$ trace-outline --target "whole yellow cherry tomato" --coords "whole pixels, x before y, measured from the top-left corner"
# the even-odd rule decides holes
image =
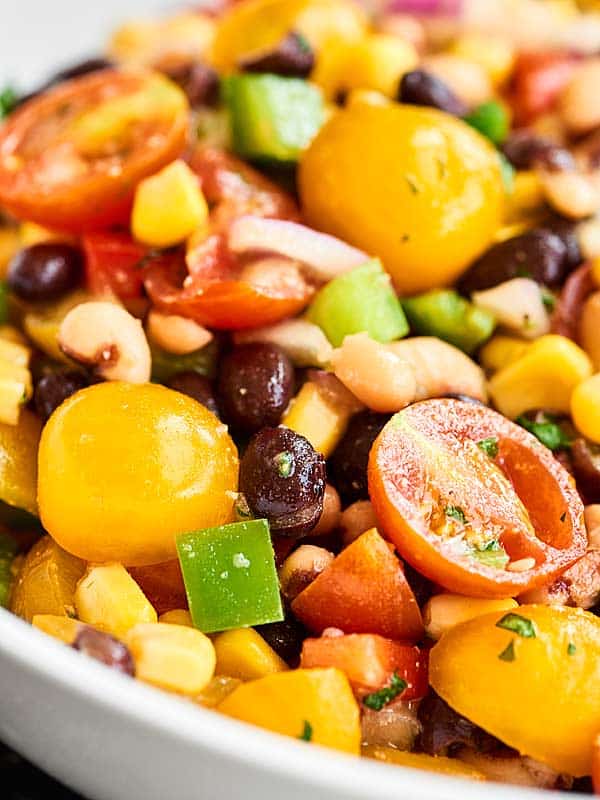
[[[12,506],[24,509],[32,513],[37,513],[36,489],[37,485],[37,453],[41,427],[39,419],[27,410],[21,410],[17,426],[0,423],[0,500]]]
[[[591,773],[593,741],[600,725],[600,619],[591,613],[572,608],[525,604],[512,612],[498,612],[473,619],[450,630],[430,652],[430,684],[451,707],[511,747],[550,766],[557,771],[580,777]]]
[[[351,0],[244,0],[231,6],[219,21],[212,51],[212,62],[219,71],[229,71],[235,69],[239,61],[276,45],[293,30],[304,35],[317,51],[334,38],[336,42],[357,40],[365,31],[367,26],[364,10]]]
[[[219,525],[231,519],[238,468],[237,451],[226,429],[212,413],[187,396],[154,384],[137,385],[110,382],[92,386],[74,395],[59,407],[45,426],[40,444],[38,497],[40,513],[44,526],[55,540],[70,553],[92,562],[118,561],[128,566],[143,566],[176,558],[175,535],[181,532]]]
[[[391,103],[380,106],[358,104],[336,114],[325,124],[305,153],[300,163],[299,184],[304,213],[310,225],[340,237],[382,259],[400,293],[418,292],[449,284],[489,245],[501,221],[504,191],[497,154],[488,141],[460,120],[440,111]]]

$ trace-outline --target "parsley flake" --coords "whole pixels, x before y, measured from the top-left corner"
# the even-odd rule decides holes
[[[494,437],[491,437],[484,439],[477,442],[477,446],[487,455],[492,459],[496,457],[498,453],[498,440]]]
[[[0,91],[0,121],[10,114],[17,104],[18,97],[15,91],[12,87],[8,86],[1,90]]]
[[[395,671],[388,686],[380,690],[365,696],[362,703],[368,708],[375,711],[379,711],[387,705],[409,686],[406,681],[400,678]]]
[[[499,659],[508,662],[512,662],[516,660],[516,657],[514,649],[514,640],[511,640],[507,646],[498,656]]]
[[[310,742],[313,736],[313,730],[312,726],[309,721],[305,720],[304,722],[303,729],[302,733],[298,737],[298,739],[303,741]]]
[[[509,612],[502,617],[496,624],[496,627],[508,630],[515,633],[523,638],[536,638],[536,633],[534,623],[529,619],[518,614]]]
[[[542,415],[541,421],[535,421],[531,420],[522,414],[517,418],[516,422],[535,436],[538,440],[552,451],[564,450],[570,448],[572,441],[564,432],[560,426],[552,418],[547,415]]]
[[[573,643],[569,643],[567,649],[567,653],[570,657],[571,656],[575,655],[577,649],[575,645]]]
[[[466,524],[467,520],[466,516],[462,508],[458,506],[450,505],[445,507],[444,512],[446,516],[455,519],[461,523]]]

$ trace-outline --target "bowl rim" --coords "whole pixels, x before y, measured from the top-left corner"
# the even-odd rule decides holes
[[[514,800],[516,787],[434,774],[419,770],[382,764],[317,746],[307,747],[305,743],[263,730],[185,701],[110,670],[60,643],[4,609],[0,609],[0,662],[8,660],[47,681],[53,682],[83,699],[100,705],[117,716],[132,717],[158,734],[163,733],[248,768],[304,784],[310,789],[378,800],[397,799],[404,791],[413,799],[459,800]],[[519,798],[523,800],[540,800],[540,790],[519,787]],[[543,790],[543,797],[566,798],[566,793]]]

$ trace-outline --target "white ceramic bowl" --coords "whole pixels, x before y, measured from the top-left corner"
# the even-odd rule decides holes
[[[65,647],[0,609],[0,739],[65,783],[95,800],[307,800],[470,800],[533,800],[560,795],[470,782],[376,764],[270,734],[185,703],[119,675]],[[0,85],[9,79],[24,87],[32,87],[50,71],[100,50],[105,37],[118,20],[182,4],[174,0],[103,0],[99,2],[73,0],[0,0]]]

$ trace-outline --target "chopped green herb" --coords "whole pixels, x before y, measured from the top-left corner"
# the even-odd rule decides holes
[[[463,510],[459,506],[449,505],[444,509],[444,513],[449,517],[454,519],[466,525],[467,519]]]
[[[561,522],[565,522],[566,518],[566,511],[561,514],[560,519]]]
[[[491,540],[482,548],[474,549],[470,552],[473,557],[483,565],[498,569],[504,569],[510,560],[508,555],[500,543],[496,540]]]
[[[310,742],[312,739],[313,734],[313,730],[312,726],[309,721],[305,720],[302,733],[297,738],[303,741]]]
[[[284,479],[289,477],[293,473],[295,464],[293,454],[288,451],[283,451],[274,456],[273,460],[279,476]]]
[[[13,88],[8,86],[0,91],[0,120],[4,119],[5,117],[9,115],[16,105],[18,98],[17,94]]]
[[[573,643],[569,643],[567,649],[567,653],[570,657],[571,656],[575,655],[577,649],[575,645]]]
[[[495,458],[498,453],[498,440],[494,437],[490,437],[477,442],[477,446],[487,455],[491,458]]]
[[[505,615],[496,623],[496,627],[511,631],[524,638],[536,638],[536,633],[534,624],[531,620],[516,613],[509,612]]]
[[[368,708],[372,710],[379,711],[387,705],[406,689],[408,684],[395,672],[392,677],[389,686],[385,687],[380,690],[365,696],[362,703]]]
[[[416,195],[421,191],[414,177],[406,173],[405,179],[412,193]]]
[[[514,640],[511,641],[507,646],[498,656],[499,659],[507,662],[511,662],[515,661],[516,657],[514,649]]]
[[[542,301],[544,305],[549,311],[553,311],[556,305],[557,301],[555,294],[545,287],[541,287],[541,295]]]
[[[497,101],[493,100],[484,103],[478,106],[469,114],[464,118],[465,122],[489,139],[496,145],[501,144],[507,137],[510,126],[508,115],[504,107]]]
[[[522,414],[517,418],[516,422],[535,436],[540,442],[553,451],[565,450],[570,448],[572,441],[562,429],[552,418],[547,415],[542,415],[542,421],[535,421],[531,420]]]

